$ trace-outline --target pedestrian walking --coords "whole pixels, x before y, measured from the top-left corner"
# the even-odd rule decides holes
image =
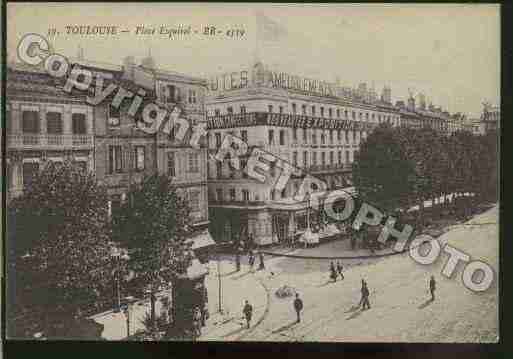
[[[370,309],[370,305],[369,300],[368,298],[370,293],[369,292],[367,285],[367,284],[362,278],[362,286],[361,291],[362,299],[361,297],[362,310],[369,309]]]
[[[434,276],[431,276],[429,283],[429,288],[431,295],[431,301],[434,301],[435,299],[435,293],[434,295],[436,288],[436,282],[434,278]]]
[[[342,281],[344,278],[343,272],[343,268],[342,264],[338,261],[337,262],[337,271],[341,278]]]
[[[243,313],[245,317],[247,323],[247,327],[249,330],[250,326],[250,322],[251,322],[253,308],[251,304],[250,305],[247,299],[243,308]]]
[[[248,256],[248,261],[250,266],[250,270],[253,271],[253,268],[255,259],[254,254],[252,250],[250,250]]]
[[[301,312],[303,308],[303,303],[301,299],[299,297],[299,293],[296,293],[296,297],[293,304],[294,304],[294,308],[296,312],[297,316],[297,322],[298,324],[301,320],[300,315],[301,317]]]
[[[332,260],[330,263],[330,277],[335,283],[337,278],[337,273],[333,262]]]
[[[259,270],[264,270],[265,268],[264,260],[264,256],[262,252],[259,252],[259,259],[260,263],[259,266]]]

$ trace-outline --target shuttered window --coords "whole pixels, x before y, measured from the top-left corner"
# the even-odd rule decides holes
[[[46,116],[47,124],[47,133],[50,134],[62,134],[63,130],[62,116],[61,113],[55,112],[48,112]]]

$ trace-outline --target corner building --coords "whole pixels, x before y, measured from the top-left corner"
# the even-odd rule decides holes
[[[211,155],[208,161],[208,186],[211,232],[216,241],[237,241],[252,238],[257,246],[292,240],[306,231],[308,203],[295,201],[292,197],[297,193],[306,173],[326,182],[329,189],[351,188],[351,167],[362,140],[380,123],[386,122],[398,127],[401,123],[400,111],[390,103],[390,89],[386,87],[380,100],[369,101],[369,97],[329,83],[273,72],[260,63],[256,63],[251,70],[228,74],[210,80],[208,98],[206,102],[208,131],[208,149]],[[248,177],[244,171],[232,169],[227,158],[222,163],[213,158],[227,133],[237,136],[247,143],[250,149],[257,147],[301,169],[301,174],[292,175],[284,190],[278,193],[273,187],[281,173],[272,163],[270,173],[266,173],[266,180],[264,184]],[[324,225],[321,213],[310,212],[308,217],[322,238]],[[251,149],[246,156],[241,158],[241,167],[245,168]]]

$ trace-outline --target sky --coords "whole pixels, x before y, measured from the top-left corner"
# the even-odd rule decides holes
[[[51,28],[56,28],[60,35],[48,38],[57,53],[75,58],[81,45],[86,59],[120,65],[125,56],[134,56],[138,61],[150,51],[159,67],[201,77],[233,71],[247,70],[255,59],[255,49],[258,42],[258,58],[274,69],[296,75],[332,82],[339,78],[343,85],[355,87],[361,82],[374,86],[379,94],[384,85],[391,86],[393,100],[406,100],[410,91],[415,94],[423,92],[433,104],[451,112],[462,112],[474,117],[480,116],[483,100],[500,105],[500,6],[492,4],[459,4],[455,5],[427,4],[303,4],[167,3],[7,3],[7,55],[10,60],[16,59],[16,46],[26,33],[46,35]],[[66,34],[66,26],[104,25],[117,26],[130,32],[107,36],[93,35]],[[257,36],[256,11],[261,11],[267,19],[286,31],[269,43]],[[160,26],[167,28],[190,27],[199,33],[173,38],[158,34]],[[202,34],[205,26],[213,26],[224,31],[221,36],[207,36]],[[135,35],[137,25],[156,29],[156,35]],[[225,36],[228,29],[244,29],[244,36],[238,38]]]

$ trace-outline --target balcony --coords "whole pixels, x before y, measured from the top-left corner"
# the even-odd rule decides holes
[[[93,147],[93,135],[73,135],[51,134],[18,134],[14,135],[8,135],[7,138],[8,142],[6,146],[10,149],[47,149],[51,150],[54,149],[58,150],[63,149],[89,149]]]
[[[308,166],[307,172],[314,173],[320,173],[327,172],[325,173],[334,172],[348,171],[352,169],[352,164],[330,164],[328,165],[313,165],[309,167]]]

